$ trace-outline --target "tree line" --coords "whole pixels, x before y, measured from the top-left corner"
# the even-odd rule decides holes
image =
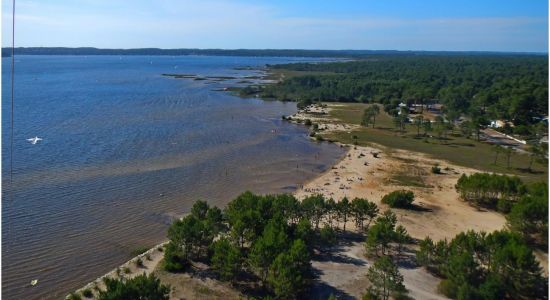
[[[476,173],[469,175],[463,174],[458,180],[455,186],[462,199],[484,207],[495,208],[503,212],[508,212],[514,201],[515,202],[523,195],[527,192],[527,187],[518,177],[514,176],[503,175],[484,173]]]
[[[438,287],[440,292],[453,299],[547,299],[548,288],[547,279],[543,277],[541,268],[531,249],[518,233],[503,230],[489,233],[469,231],[458,234],[449,242],[445,240],[435,242],[428,237],[420,242],[416,257],[418,263],[437,275],[443,278]]]
[[[506,214],[507,224],[508,228],[519,234],[526,240],[542,246],[547,246],[548,242],[548,186],[545,182],[540,182],[528,184],[523,183],[518,177],[512,176],[483,173],[475,173],[471,175],[462,175],[455,186],[462,199],[474,204],[494,209]]]
[[[519,131],[531,130],[528,126],[537,122],[536,118],[547,114],[548,106],[548,61],[546,56],[489,56],[431,55],[411,56],[387,56],[348,62],[318,63],[302,63],[271,65],[269,68],[313,72],[308,75],[289,77],[276,84],[261,86],[252,86],[242,90],[241,95],[258,94],[266,98],[274,98],[285,101],[298,101],[301,107],[317,101],[331,101],[394,104],[403,101],[407,103],[429,104],[438,102],[444,105],[447,119],[454,121],[465,114],[478,124],[487,123],[487,119],[501,119],[513,121]]]

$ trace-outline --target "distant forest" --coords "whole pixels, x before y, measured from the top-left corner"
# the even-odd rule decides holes
[[[424,51],[407,51],[385,50],[314,50],[292,49],[193,49],[189,48],[185,49],[171,49],[149,48],[125,49],[101,49],[90,47],[69,48],[67,47],[19,47],[15,48],[15,55],[167,55],[171,56],[182,55],[203,55],[226,56],[261,56],[284,57],[322,57],[345,58],[357,58],[368,57],[374,55],[395,55],[399,56],[422,55],[504,55],[507,53],[491,52],[480,52]],[[11,55],[11,48],[2,48],[2,57]]]
[[[537,118],[547,115],[548,107],[548,60],[546,56],[531,55],[467,56],[435,56],[431,55],[417,56],[379,56],[366,59],[347,62],[317,63],[302,63],[271,65],[270,69],[279,69],[289,71],[306,71],[298,76],[288,76],[280,82],[272,85],[246,87],[240,94],[259,94],[261,97],[300,102],[306,104],[316,101],[375,102],[394,107],[401,101],[412,103],[438,102],[444,104],[446,116],[452,120],[462,115],[483,115],[490,118],[498,118],[513,120],[515,124],[528,124],[536,122]]]

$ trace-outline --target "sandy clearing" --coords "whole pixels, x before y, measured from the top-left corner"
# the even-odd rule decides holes
[[[492,231],[502,229],[505,224],[504,216],[496,212],[481,210],[475,208],[460,200],[454,186],[461,174],[469,174],[477,172],[477,170],[456,166],[444,161],[429,158],[422,154],[403,151],[396,151],[390,152],[383,148],[350,146],[346,157],[322,175],[307,183],[294,194],[300,199],[312,194],[322,194],[337,201],[345,197],[352,199],[356,197],[365,198],[376,203],[382,211],[389,208],[381,202],[381,198],[389,192],[400,189],[406,189],[414,192],[416,198],[415,203],[425,210],[411,210],[393,209],[398,217],[399,223],[406,227],[410,234],[415,238],[422,239],[428,236],[436,240],[453,237],[458,233],[470,229],[480,231]],[[420,178],[425,187],[411,186],[404,186],[395,181],[395,176],[404,175]],[[437,164],[443,169],[444,174],[431,174],[431,167]],[[378,153],[378,157],[374,157],[373,153]]]

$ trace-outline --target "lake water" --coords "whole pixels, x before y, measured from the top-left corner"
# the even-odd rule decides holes
[[[2,291],[4,299],[58,299],[131,258],[131,251],[140,246],[151,246],[163,240],[168,225],[174,217],[186,212],[197,198],[221,206],[244,190],[262,193],[291,192],[296,186],[326,169],[342,155],[343,151],[336,145],[308,141],[306,128],[281,121],[281,116],[296,112],[295,104],[240,98],[215,90],[234,85],[242,78],[227,81],[180,79],[161,76],[162,73],[197,74],[203,76],[255,76],[258,71],[234,68],[309,60],[304,58],[277,58],[184,56],[175,57],[149,56],[17,56],[15,76],[15,116],[13,189],[9,188],[10,58],[3,58],[2,75],[2,173]],[[44,139],[35,145],[25,140],[35,135]],[[29,282],[38,278],[38,284],[32,288]]]

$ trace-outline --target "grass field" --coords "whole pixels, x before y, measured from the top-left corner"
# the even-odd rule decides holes
[[[322,72],[304,71],[300,71],[281,69],[269,69],[269,71],[265,79],[272,80],[277,80],[285,78],[286,79],[293,77],[308,75],[328,75],[337,74],[333,72]]]
[[[351,132],[338,132],[322,134],[324,138],[349,144],[354,144],[353,136],[357,136],[357,145],[367,145],[378,144],[393,149],[401,149],[425,153],[437,158],[446,160],[456,164],[489,172],[506,173],[516,175],[528,182],[537,181],[548,181],[547,166],[534,162],[532,172],[527,171],[530,159],[528,155],[514,153],[511,158],[510,168],[508,168],[505,156],[500,154],[497,163],[494,165],[495,155],[491,145],[483,141],[479,142],[472,138],[468,139],[458,134],[449,134],[447,139],[417,137],[417,129],[413,124],[408,124],[404,133],[397,132],[390,116],[381,109],[381,113],[377,116],[375,128],[369,127],[362,127]],[[330,117],[337,122],[352,124],[360,124],[363,112],[367,104],[355,104],[332,103]]]

